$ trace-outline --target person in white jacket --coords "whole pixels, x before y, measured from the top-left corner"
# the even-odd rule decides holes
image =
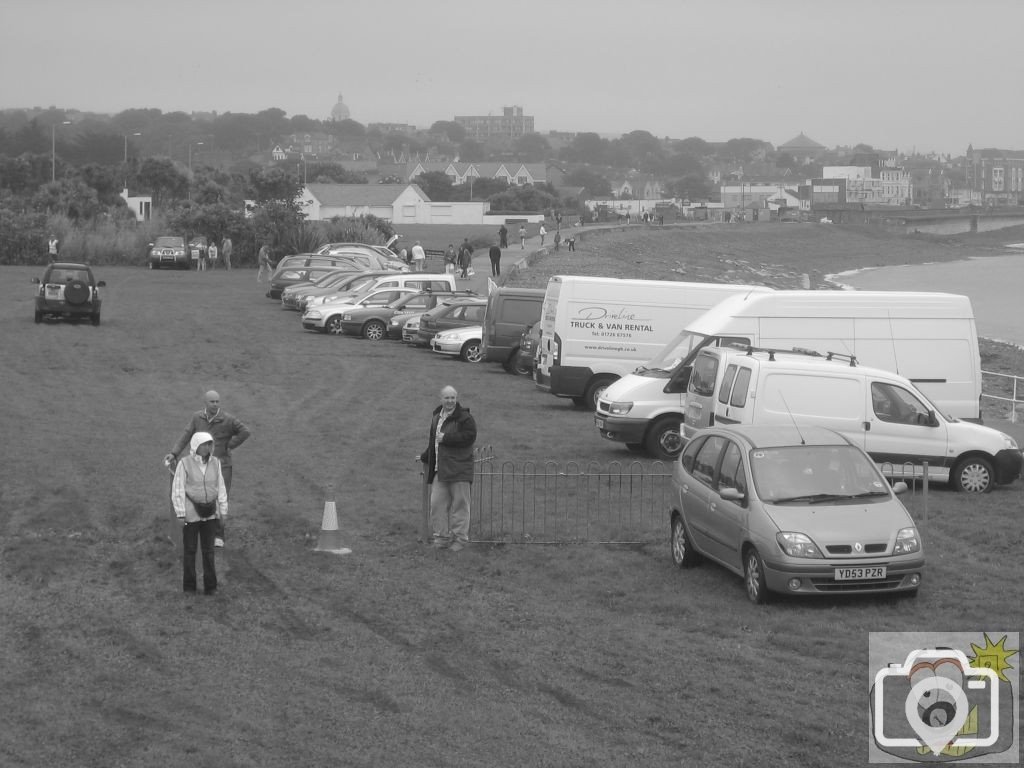
[[[228,511],[227,491],[219,459],[213,456],[213,436],[207,432],[196,432],[190,440],[190,453],[177,462],[171,488],[171,501],[176,515],[183,525],[183,588],[186,593],[195,593],[197,589],[196,559],[197,545],[201,546],[203,567],[204,592],[208,595],[215,594],[217,587],[214,542],[218,521],[226,518]]]

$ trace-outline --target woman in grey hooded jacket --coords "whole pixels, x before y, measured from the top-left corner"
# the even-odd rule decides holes
[[[171,489],[171,500],[177,517],[183,524],[183,590],[194,594],[197,590],[196,557],[197,545],[201,545],[203,568],[204,591],[208,596],[217,590],[214,542],[218,520],[226,518],[228,510],[227,493],[219,459],[213,456],[213,436],[206,432],[197,432],[191,437],[189,454],[177,462]]]

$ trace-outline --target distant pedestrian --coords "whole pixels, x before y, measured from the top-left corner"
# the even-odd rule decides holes
[[[51,263],[57,260],[59,253],[59,239],[52,235],[50,235],[48,242],[48,256]]]
[[[525,226],[526,225],[520,224],[518,232],[521,244],[521,249],[525,249],[525,244],[527,233]]]
[[[426,258],[424,249],[421,245],[420,241],[416,241],[411,250],[412,267],[413,271],[417,271],[421,272],[425,270],[425,262]]]
[[[556,233],[553,239],[554,247],[555,251],[559,251],[562,239],[560,231],[556,231]]]
[[[445,253],[444,259],[445,267],[445,274],[455,274],[457,262],[457,255],[453,245],[450,243]]]
[[[223,240],[221,249],[221,253],[223,258],[224,266],[225,270],[231,270],[232,266],[231,259],[233,251],[233,247],[232,240],[226,236]]]
[[[473,251],[473,247],[469,242],[467,237],[461,245],[459,251],[458,258],[458,262],[461,272],[460,277],[464,279],[468,279]]]
[[[269,281],[272,273],[273,265],[270,259],[270,250],[268,245],[264,243],[259,250],[258,255],[258,265],[257,282],[261,283],[265,274],[267,280]]]
[[[568,251],[575,251],[575,243],[576,239],[574,234],[573,236],[568,237],[566,241]]]
[[[410,255],[406,248],[402,247],[400,250],[398,255],[401,260],[407,264],[411,264],[411,260]]]
[[[501,247],[498,245],[492,245],[489,250],[489,257],[492,274],[495,277],[500,275],[500,262],[502,254]]]
[[[546,230],[542,222],[539,229],[540,245],[543,247],[546,234]]]
[[[504,222],[498,230],[499,238],[499,247],[503,249],[508,247],[508,230]]]
[[[198,260],[197,267],[199,271],[206,271],[208,267],[208,246],[205,246],[200,243],[196,243],[198,255]]]
[[[216,269],[218,256],[218,249],[215,242],[211,241],[209,245],[207,253],[208,259],[208,267],[211,269]]]

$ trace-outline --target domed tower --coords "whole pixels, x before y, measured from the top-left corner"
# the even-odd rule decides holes
[[[331,111],[331,119],[334,121],[341,121],[350,118],[350,109],[343,103],[342,94],[339,93],[337,102]]]

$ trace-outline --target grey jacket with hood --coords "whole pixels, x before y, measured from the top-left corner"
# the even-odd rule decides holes
[[[222,473],[220,460],[211,455],[205,463],[197,453],[198,448],[204,443],[213,441],[213,435],[205,432],[197,432],[191,437],[189,454],[177,462],[172,483],[171,497],[176,516],[190,523],[202,520],[196,512],[193,501],[202,502],[215,501],[217,505],[216,517],[226,518],[228,511],[227,492]]]

